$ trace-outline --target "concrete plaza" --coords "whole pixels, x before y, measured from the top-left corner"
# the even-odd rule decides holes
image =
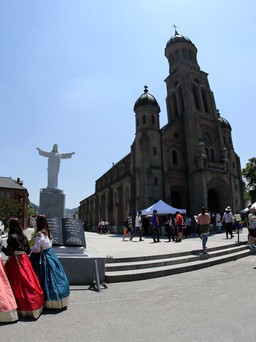
[[[161,278],[124,283],[109,284],[107,289],[103,289],[99,292],[89,290],[87,286],[71,286],[70,302],[67,310],[59,312],[46,310],[37,321],[23,319],[14,324],[1,325],[1,341],[14,342],[18,341],[31,342],[43,341],[47,339],[54,341],[89,341],[94,342],[147,341],[176,341],[180,342],[223,341],[238,342],[242,341],[255,342],[256,329],[253,320],[255,309],[254,291],[256,275],[256,262],[254,254],[246,258],[200,270]],[[122,241],[121,236],[101,235],[86,232],[88,248],[96,252],[110,254],[114,256],[129,253],[145,253],[145,249],[149,249],[150,253],[159,253],[159,249],[167,248],[171,251],[177,248],[185,248],[186,244],[196,248],[200,246],[201,240],[197,238],[188,239],[179,244],[167,243],[152,244],[148,238],[143,242]],[[209,248],[218,238],[220,243],[226,243],[224,237],[220,234],[209,237]]]

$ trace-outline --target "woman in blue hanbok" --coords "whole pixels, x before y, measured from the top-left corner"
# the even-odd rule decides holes
[[[67,307],[70,290],[68,280],[65,272],[52,247],[52,235],[49,229],[46,216],[42,215],[38,215],[37,218],[36,229],[35,244],[31,249],[30,260],[37,275],[44,293],[44,307],[51,309],[61,309]]]

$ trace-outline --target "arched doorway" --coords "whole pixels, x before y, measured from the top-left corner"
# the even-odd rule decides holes
[[[181,201],[180,194],[177,192],[171,192],[171,205],[176,208],[181,208]]]
[[[208,211],[213,213],[214,212],[218,212],[220,209],[220,196],[217,190],[212,188],[208,190],[207,199],[207,209]]]

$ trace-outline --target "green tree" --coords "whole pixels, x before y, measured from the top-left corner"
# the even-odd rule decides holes
[[[20,213],[22,212],[22,205],[21,203],[9,198],[0,198],[0,218],[4,221],[5,225],[5,227],[8,221],[11,217],[20,217]]]
[[[37,213],[35,209],[31,204],[32,203],[29,203],[28,208],[28,209],[27,213],[28,217],[33,217],[37,215]]]
[[[250,198],[252,203],[256,202],[256,158],[254,157],[250,159],[249,160],[244,169],[242,169],[242,176],[245,178],[246,182],[246,190]]]

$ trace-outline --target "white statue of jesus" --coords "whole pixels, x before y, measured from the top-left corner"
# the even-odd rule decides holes
[[[60,165],[61,159],[67,159],[72,158],[72,155],[76,153],[75,152],[67,153],[59,153],[58,150],[58,145],[54,144],[51,152],[44,151],[37,147],[36,149],[39,151],[39,155],[46,157],[48,157],[48,184],[47,188],[54,188],[58,189],[58,174],[60,169]]]

